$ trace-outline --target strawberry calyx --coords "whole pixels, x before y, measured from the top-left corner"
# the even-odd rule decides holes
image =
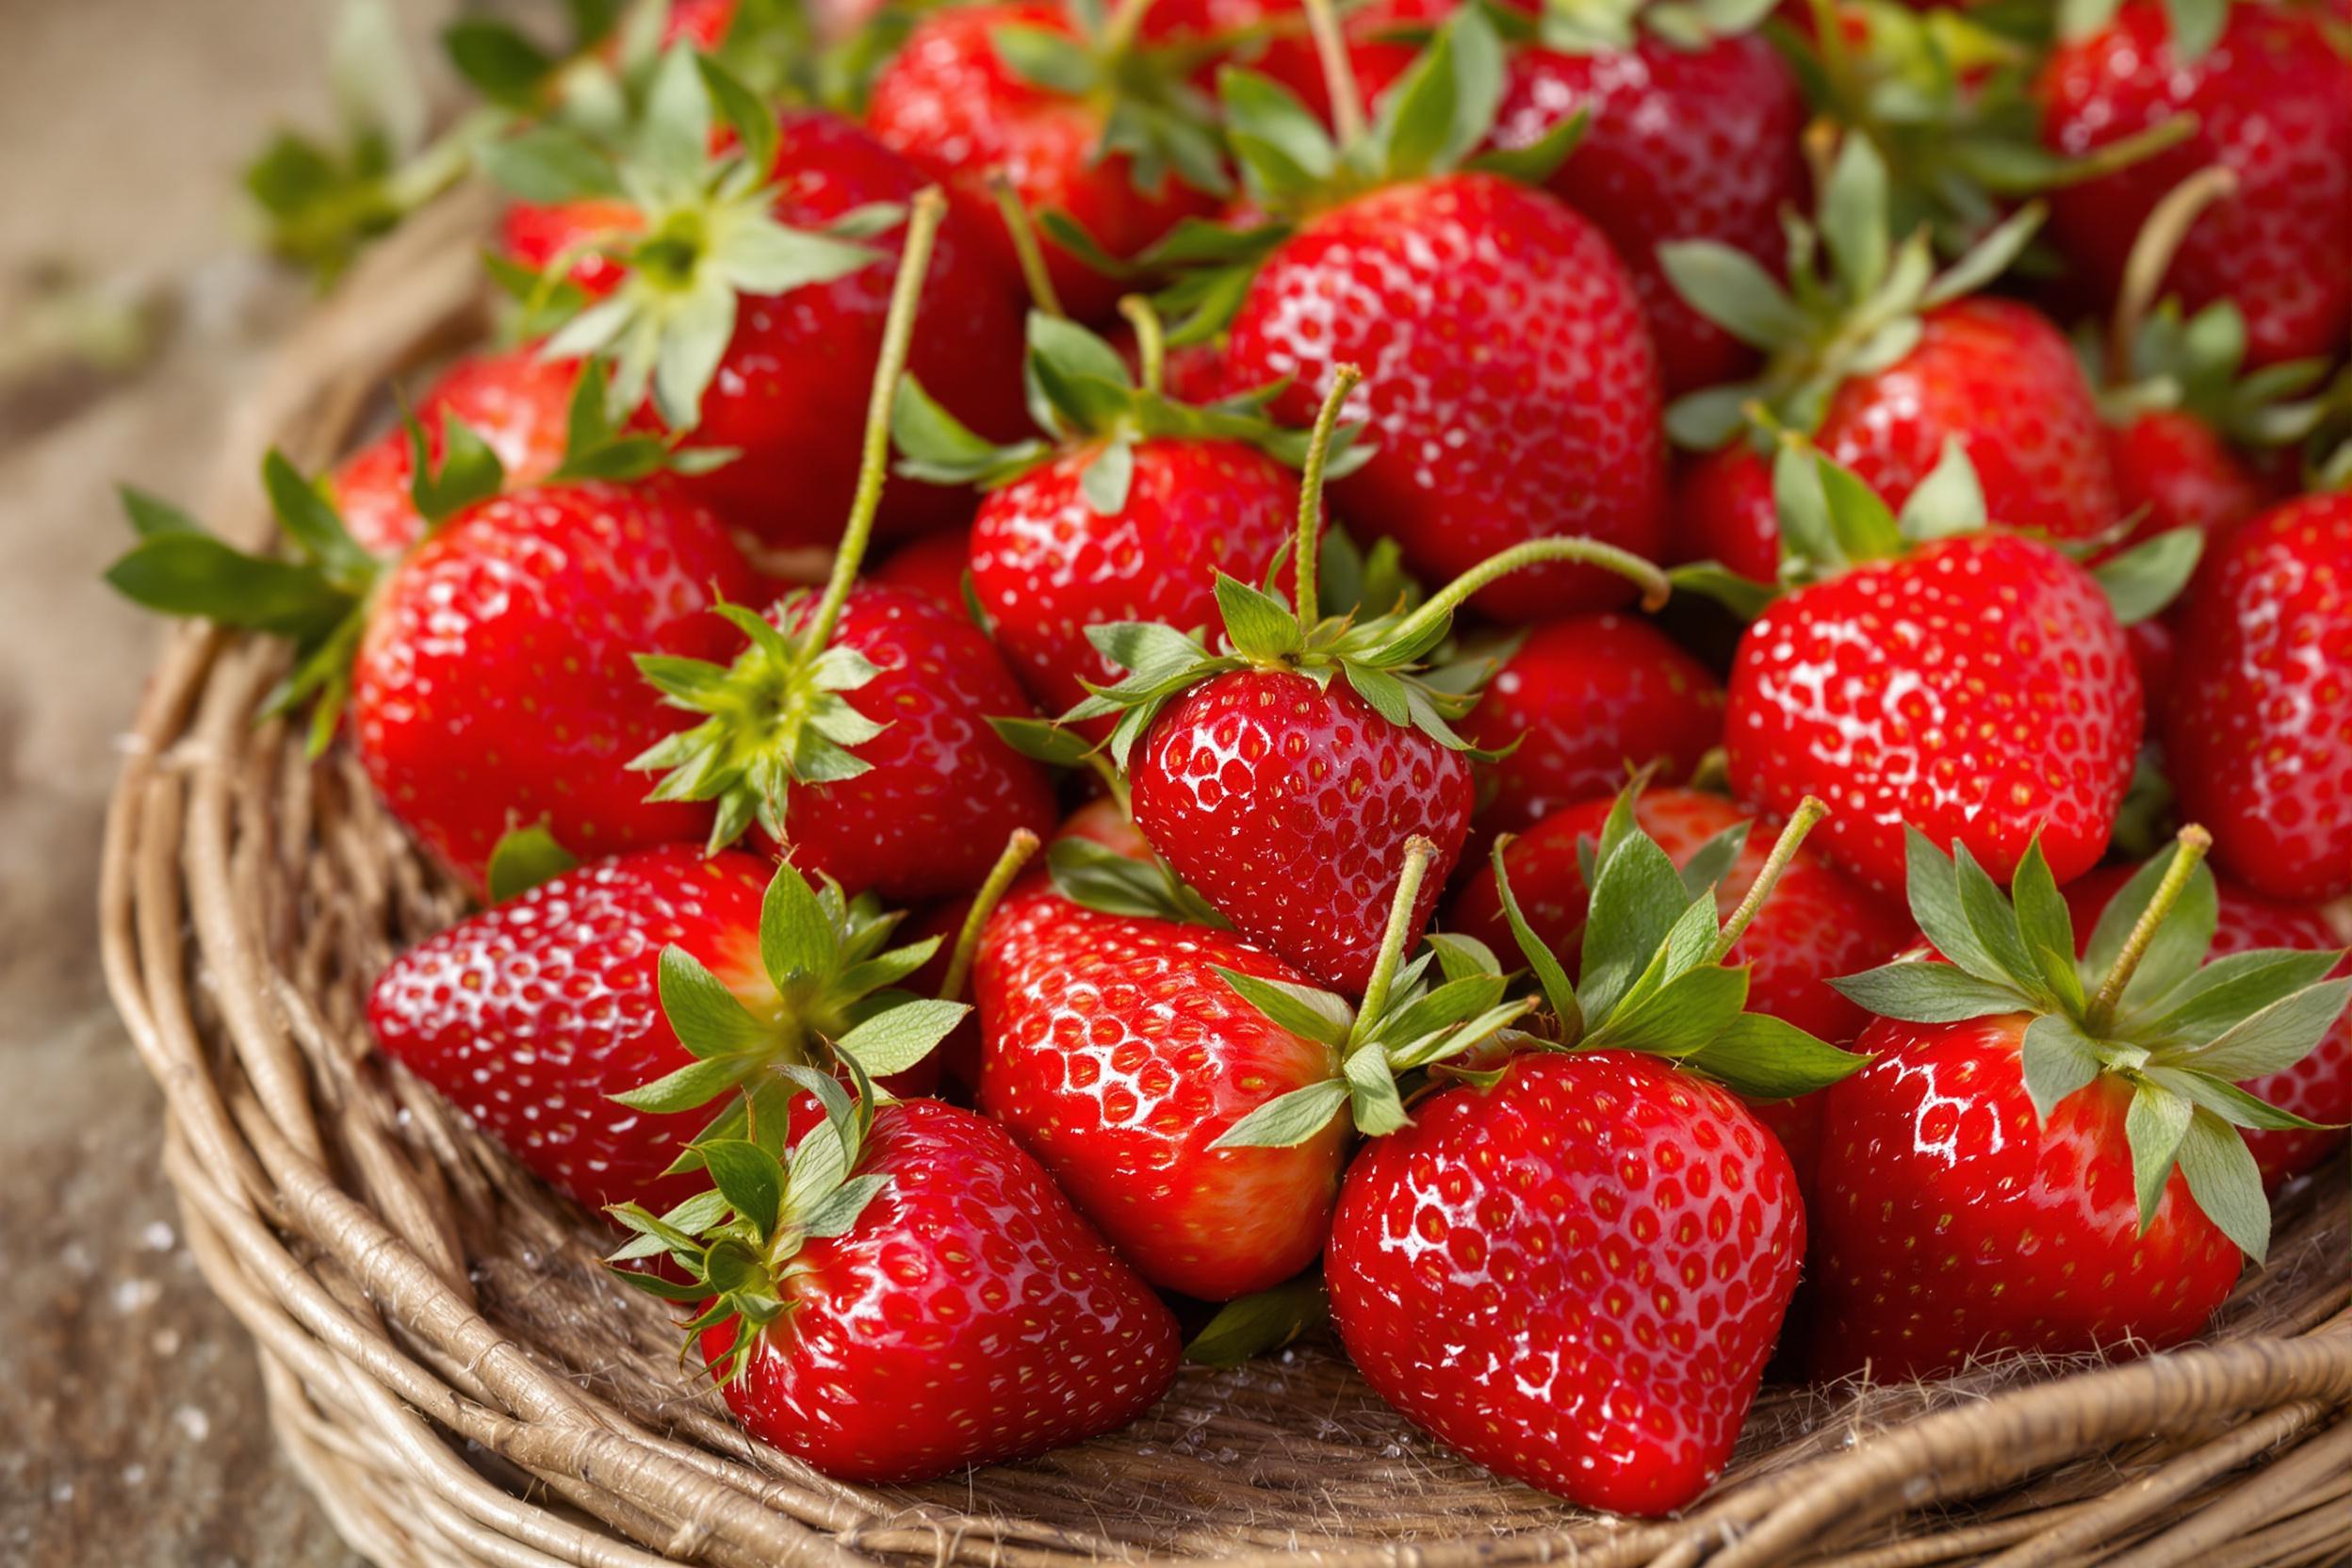
[[[320,755],[333,737],[349,696],[351,674],[376,585],[400,559],[372,554],[355,541],[320,483],[307,480],[274,448],[262,462],[262,482],[290,556],[244,551],[226,543],[185,510],[126,485],[120,498],[139,541],[104,574],[111,587],[146,609],[286,637],[294,646],[293,667],[267,696],[258,717],[266,721],[313,700],[306,742],[309,756]],[[466,510],[498,494],[505,483],[504,466],[487,442],[451,413],[443,414],[443,460],[434,466],[422,426],[403,410],[410,458],[410,499],[425,524],[414,549]]]
[[[932,483],[998,488],[1067,453],[1084,455],[1079,488],[1098,515],[1117,515],[1127,504],[1138,444],[1148,441],[1233,441],[1251,446],[1293,468],[1304,466],[1312,433],[1281,426],[1266,415],[1266,406],[1282,388],[1279,384],[1202,404],[1168,397],[1157,384],[1155,358],[1148,352],[1140,383],[1108,341],[1076,323],[1037,309],[1028,316],[1024,378],[1031,416],[1045,436],[999,446],[970,431],[926,393],[911,375],[902,383],[892,413],[892,438],[903,455],[897,473]],[[1335,431],[1326,471],[1344,475],[1369,458],[1370,451],[1351,447],[1361,423]],[[1143,341],[1155,341],[1157,317],[1138,299],[1132,302],[1148,324]]]
[[[557,839],[545,821],[511,827],[498,839],[487,862],[484,878],[487,902],[493,906],[505,903],[553,878],[577,869],[582,861]]]
[[[861,689],[880,672],[861,653],[829,645],[866,552],[887,475],[890,416],[911,342],[923,285],[946,205],[936,186],[919,192],[907,210],[904,250],[890,305],[865,425],[860,466],[850,515],[822,594],[794,591],[763,615],[743,606],[720,602],[713,609],[743,632],[748,644],[730,666],[671,655],[639,655],[636,665],[672,707],[703,715],[701,722],[663,739],[631,760],[632,769],[662,774],[648,798],[657,801],[714,801],[718,804],[709,845],[713,851],[740,838],[755,822],[778,843],[789,843],[788,805],[792,787],[821,785],[860,776],[872,767],[852,749],[880,734],[885,726],[856,710],[841,694]]]
[[[1230,1367],[1286,1348],[1308,1333],[1327,1326],[1330,1320],[1328,1291],[1320,1270],[1311,1270],[1289,1282],[1225,1302],[1184,1348],[1185,1360],[1195,1364]]]
[[[1151,0],[1122,0],[1107,11],[1101,0],[1070,0],[1070,29],[1014,23],[998,25],[988,36],[1000,60],[1012,74],[1032,86],[1090,104],[1103,123],[1093,158],[1125,155],[1136,188],[1156,196],[1171,175],[1187,187],[1213,196],[1225,196],[1233,188],[1215,126],[1215,106],[1190,79],[1230,45],[1223,38],[1145,44],[1138,35]]]
[[[2174,57],[2180,65],[2192,64],[2212,50],[2226,29],[2234,0],[2160,0]],[[2058,36],[2072,41],[2094,36],[2112,24],[2124,0],[2065,0],[2055,10]]]
[[[1061,716],[1062,724],[1117,714],[1107,748],[1119,769],[1167,703],[1194,684],[1223,672],[1247,669],[1292,671],[1326,688],[1338,678],[1391,724],[1419,729],[1448,748],[1488,760],[1450,727],[1473,707],[1494,661],[1478,658],[1429,668],[1425,661],[1448,639],[1454,612],[1476,592],[1510,572],[1542,562],[1573,561],[1609,569],[1643,586],[1645,606],[1655,610],[1672,587],[1656,564],[1615,547],[1584,537],[1535,539],[1505,549],[1413,606],[1361,619],[1353,611],[1323,614],[1317,579],[1322,487],[1342,406],[1363,378],[1359,368],[1341,366],[1318,415],[1304,461],[1298,531],[1293,543],[1269,564],[1264,582],[1255,588],[1219,570],[1215,586],[1227,652],[1214,651],[1201,634],[1138,621],[1088,627],[1088,640],[1111,663],[1132,673],[1110,687],[1088,687],[1091,694]],[[1286,563],[1296,562],[1297,604],[1283,594],[1278,580]]]
[[[1774,426],[1808,433],[1819,428],[1833,395],[1848,379],[1884,371],[1909,354],[1921,339],[1923,313],[1973,293],[2000,276],[2020,254],[2044,216],[2039,204],[2030,204],[1993,227],[1953,264],[1938,271],[1929,229],[1919,225],[1896,243],[1886,163],[1868,137],[1847,136],[1822,189],[1816,221],[1788,220],[1788,285],[1738,249],[1707,239],[1660,244],[1658,256],[1673,286],[1694,310],[1769,357],[1755,379],[1689,393],[1668,408],[1667,426],[1676,443],[1694,449],[1720,449],[1745,430],[1762,452]],[[1769,424],[1753,416],[1758,407],[1771,416]]]
[[[2202,860],[2211,837],[2194,824],[2132,877],[2104,910],[2080,960],[2070,914],[2035,841],[2005,894],[1962,844],[1948,858],[1916,829],[1907,829],[1909,907],[1938,958],[1910,957],[1833,983],[1841,993],[1876,1014],[1918,1022],[1952,1023],[2003,1014],[2032,1014],[2019,1052],[2023,1083],[2037,1117],[2046,1121],[2061,1102],[2101,1078],[2121,1081],[2132,1095],[2126,1123],[2143,1232],[2154,1217],[2172,1170],[2180,1169],[2199,1210],[2251,1259],[2262,1259],[2271,1221],[2260,1175],[2239,1130],[2318,1127],[2238,1087],[2238,1082],[2291,1068],[2315,1046],[2352,997],[2352,981],[2326,978],[2345,954],[2267,948],[2206,961],[2219,917],[2215,881]]]
[[[1534,26],[1534,37],[1547,49],[1562,54],[1584,55],[1621,51],[1634,48],[1646,36],[1678,49],[1699,51],[1718,41],[1754,31],[1775,11],[1779,0],[1544,0]]]
[[[852,1060],[855,1097],[830,1075],[798,1065],[782,1070],[792,1090],[813,1094],[824,1109],[824,1122],[792,1144],[789,1119],[781,1104],[764,1116],[748,1116],[727,1135],[706,1135],[688,1149],[714,1184],[659,1217],[631,1201],[606,1210],[635,1237],[606,1257],[620,1278],[661,1299],[695,1309],[682,1324],[684,1355],[693,1352],[704,1331],[732,1320],[738,1326],[725,1358],[707,1368],[722,1386],[742,1375],[766,1330],[787,1316],[794,1305],[793,1280],[805,1267],[798,1260],[807,1242],[846,1234],[890,1183],[887,1174],[858,1171],[874,1122],[878,1092]],[[624,1266],[666,1255],[683,1279]]]
[[[811,885],[793,866],[779,865],[763,898],[758,934],[759,972],[728,982],[679,945],[667,946],[660,956],[657,976],[662,1013],[692,1061],[651,1082],[612,1096],[618,1103],[651,1114],[680,1114],[725,1100],[725,1105],[681,1153],[670,1172],[699,1168],[704,1158],[694,1145],[751,1135],[745,1129],[768,1128],[781,1134],[792,1100],[808,1084],[801,1072],[824,1069],[878,1077],[903,1072],[920,1063],[971,1011],[963,1003],[917,996],[898,985],[929,962],[941,943],[937,936],[893,948],[890,940],[902,917],[867,893],[851,898],[827,876]]]

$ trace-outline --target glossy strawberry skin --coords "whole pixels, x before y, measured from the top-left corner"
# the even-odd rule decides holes
[[[1182,1353],[1177,1321],[1064,1199],[1046,1173],[996,1123],[935,1101],[906,1100],[879,1109],[858,1170],[890,1179],[847,1233],[804,1242],[785,1282],[789,1311],[769,1328],[724,1397],[746,1430],[842,1481],[903,1484],[973,1465],[1026,1457],[1120,1428],[1151,1407],[1172,1383]],[[733,1345],[735,1328],[724,1324],[703,1335],[702,1355],[715,1361]]]
[[[563,462],[566,437],[566,415],[579,370],[577,363],[543,359],[534,348],[525,348],[463,357],[443,373],[416,403],[413,411],[425,434],[429,461],[437,465],[445,455],[445,418],[454,417],[482,438],[500,460],[508,488],[519,488],[547,478]],[[352,538],[370,553],[387,557],[406,549],[425,531],[411,497],[412,465],[406,430],[395,427],[354,453],[335,470],[330,482],[331,495]]]
[[[2102,854],[2132,770],[2143,726],[2141,685],[2122,630],[2090,575],[2048,546],[2015,535],[1979,532],[1930,543],[1901,559],[1860,565],[1777,600],[1743,635],[1728,684],[1726,737],[1732,784],[1740,797],[1771,811],[1792,812],[1807,793],[1821,796],[1832,812],[1808,841],[1868,884],[1886,891],[1903,885],[1905,825],[1916,826],[1940,846],[1957,840],[2004,882],[2037,831],[2053,874],[2062,883],[2088,869]]]
[[[1391,725],[1338,678],[1326,688],[1288,671],[1242,670],[1219,674],[1180,694],[1157,718],[1130,759],[1134,820],[1160,855],[1244,934],[1326,986],[1359,994],[1368,980],[1401,875],[1407,840],[1420,834],[1435,846],[1411,930],[1425,923],[1464,843],[1474,794],[1468,762],[1424,734]]]
[[[2105,1078],[2063,1100],[2039,1126],[2017,1064],[2027,1015],[2016,1014],[1948,1025],[1878,1021],[1857,1044],[1879,1059],[1830,1089],[1813,1206],[1815,1312],[1810,1370],[1825,1380],[1863,1370],[1881,1380],[1946,1374],[1976,1356],[2009,1350],[2058,1353],[2166,1347],[2195,1334],[2227,1297],[2241,1270],[2241,1253],[2195,1205],[2176,1169],[2148,1231],[2141,1233],[2123,1122],[2129,1090]]]
[[[1663,384],[1669,397],[1737,378],[1754,367],[1755,353],[1684,302],[1656,259],[1660,242],[1704,238],[1733,247],[1777,272],[1786,254],[1780,212],[1805,209],[1809,183],[1800,140],[1807,114],[1797,79],[1777,52],[1758,34],[1721,38],[1696,49],[1669,43],[1644,33],[1632,47],[1578,55],[1531,47],[1513,55],[1494,133],[1498,146],[1530,146],[1579,109],[1592,115],[1584,139],[1546,187],[1603,229],[1631,275],[1658,350]]]
[[[2204,562],[2178,615],[2183,657],[2164,721],[2169,771],[2184,815],[2213,832],[2214,862],[2254,891],[2288,902],[2320,902],[2352,892],[2352,494],[2311,496],[2275,509],[2240,527]]]
[[[1340,365],[1359,365],[1367,379],[1348,401],[1347,416],[1369,419],[1370,462],[1331,487],[1334,510],[1368,533],[1396,538],[1412,569],[1432,582],[1453,577],[1511,546],[1540,537],[1586,534],[1654,560],[1663,545],[1663,449],[1657,363],[1632,283],[1597,228],[1555,199],[1487,174],[1458,174],[1384,188],[1313,217],[1271,253],[1250,286],[1232,326],[1225,373],[1234,389],[1296,378],[1271,406],[1286,423],[1310,424]],[[1635,591],[1624,579],[1586,566],[1551,564],[1514,573],[1478,594],[1473,604],[1498,617],[1525,620],[1624,604]]]
[[[1082,475],[1100,451],[1091,447],[1069,452],[987,494],[970,535],[972,580],[999,647],[1042,710],[1058,714],[1087,696],[1087,684],[1112,686],[1123,673],[1091,646],[1086,629],[1117,621],[1150,621],[1185,629],[1217,623],[1216,573],[1220,570],[1254,585],[1296,530],[1298,478],[1275,460],[1243,443],[1151,439],[1134,444],[1134,474],[1124,507],[1108,516],[1095,511],[1081,490]]]
[[[2089,538],[2122,518],[2107,442],[2092,390],[2064,335],[2037,311],[2011,301],[1974,297],[1925,312],[1921,342],[1895,365],[1876,374],[1848,379],[1832,398],[1814,439],[1822,452],[1854,471],[1897,508],[1938,463],[1946,439],[1957,436],[1978,472],[1989,514],[2001,525],[2062,540]],[[1697,461],[1684,478],[1676,498],[1679,552],[1691,559],[1713,558],[1756,580],[1772,581],[1778,564],[1778,529],[1772,507],[1769,462],[1743,440]]]
[[[1480,826],[1518,831],[1566,807],[1621,788],[1630,768],[1655,763],[1659,783],[1679,782],[1722,738],[1724,692],[1711,672],[1648,622],[1631,615],[1605,612],[1538,624],[1499,667],[1461,732],[1481,750],[1518,746],[1489,769],[1495,793],[1480,809]]]
[[[1010,25],[1072,34],[1070,18],[1061,6],[1032,0],[1026,3],[959,6],[934,10],[917,23],[898,53],[874,81],[867,100],[866,122],[879,139],[943,183],[957,209],[990,241],[1008,275],[1018,264],[987,181],[1002,171],[1030,212],[1063,211],[1110,253],[1123,258],[1140,253],[1184,217],[1212,214],[1216,200],[1169,175],[1155,193],[1137,188],[1127,155],[1096,155],[1105,127],[1101,107],[1022,79],[1006,67],[990,38],[997,28]],[[1121,287],[1048,240],[1045,254],[1060,302],[1077,318],[1107,316]]]
[[[1645,1056],[1606,1053],[1520,1055],[1493,1090],[1459,1086],[1418,1103],[1410,1128],[1372,1142],[1348,1173],[1325,1264],[1334,1322],[1353,1360],[1376,1390],[1448,1446],[1494,1470],[1592,1507],[1646,1515],[1670,1511],[1695,1498],[1727,1461],[1796,1284],[1806,1223],[1786,1155],[1732,1096]]]
[[[737,460],[680,482],[730,523],[775,547],[829,545],[840,534],[851,508],[864,417],[904,228],[868,239],[879,253],[872,265],[833,282],[740,300],[735,331],[704,400],[694,445],[740,450]],[[908,365],[926,389],[971,427],[997,440],[1018,435],[1022,332],[1018,285],[989,253],[985,235],[953,214],[939,233]],[[906,203],[930,181],[922,171],[845,120],[819,112],[789,111],[780,118],[774,215],[786,227],[820,231],[862,205]],[[506,220],[504,246],[515,259],[541,268],[589,235],[639,226],[635,212],[609,202],[551,208],[513,207]],[[902,482],[885,487],[878,528],[885,537],[958,521],[970,504],[960,492]],[[573,279],[595,295],[619,283],[619,270],[594,258]]]
[[[2137,543],[2179,528],[2195,528],[2213,542],[2262,509],[2263,487],[2211,425],[2190,414],[2158,409],[2137,415],[2109,431],[2109,449],[2122,515],[2140,515],[2124,544]]]
[[[2179,294],[2192,310],[2228,298],[2246,317],[2251,364],[2341,352],[2352,312],[2352,66],[2310,8],[2234,5],[2219,42],[2194,63],[2177,59],[2164,7],[2153,0],[2130,0],[2105,28],[2054,49],[2035,84],[2049,146],[2077,155],[2164,121],[2193,117],[2196,128],[2183,141],[2099,179],[2062,187],[2051,193],[2051,235],[2071,258],[2112,294],[2119,286],[2132,240],[2163,196],[2197,170],[2217,165],[2237,175],[2237,189],[2199,216],[2180,243],[2160,292]]]
[[[457,515],[381,580],[354,662],[347,720],[360,761],[394,813],[459,877],[479,890],[494,843],[511,825],[544,821],[573,852],[592,856],[707,835],[709,807],[645,801],[650,782],[629,762],[680,724],[631,662],[638,652],[719,657],[735,634],[710,611],[714,596],[758,602],[764,586],[714,517],[662,484],[587,483],[544,486],[495,498]]]
[[[853,749],[869,769],[852,778],[795,787],[788,796],[785,824],[791,859],[805,872],[825,872],[854,891],[874,890],[893,906],[974,891],[982,884],[1014,829],[1048,834],[1057,819],[1052,785],[1042,767],[1015,752],[987,724],[988,717],[1034,715],[1034,710],[993,646],[963,614],[906,590],[862,584],[851,591],[830,645],[855,650],[878,668],[872,682],[841,694],[850,706],[886,728]],[[798,631],[815,604],[805,596],[779,605],[770,617],[787,631]]]
[[[1323,1250],[1348,1134],[1345,1117],[1295,1148],[1212,1150],[1210,1146],[1246,1114],[1282,1093],[1341,1075],[1338,1053],[1266,1021],[1215,972],[1220,968],[1292,985],[1312,986],[1305,976],[1233,934],[1163,920],[1096,913],[1066,901],[1036,874],[993,915],[975,965],[974,988],[985,1040],[979,1107],[1009,1127],[1117,1248],[1155,1286],[1217,1301],[1271,1287],[1307,1268]]]
[[[2352,1013],[2342,1016],[2304,1060],[2293,1067],[2240,1085],[2260,1099],[2310,1119],[2330,1124],[2328,1130],[2247,1130],[2244,1136],[2261,1169],[2266,1188],[2273,1191],[2344,1145],[2347,1135],[2343,1124],[2352,1122]],[[2334,950],[2344,945],[2324,915],[2314,907],[2273,902],[2217,878],[2219,918],[2209,959],[2261,949]],[[2077,934],[2078,949],[2085,948],[2101,911],[2132,874],[2131,868],[2115,867],[2097,870],[2065,889]],[[2350,964],[2335,972],[2352,972]]]
[[[667,945],[683,947],[752,1005],[776,1004],[760,961],[757,926],[771,868],[757,856],[732,851],[706,858],[698,847],[670,846],[593,862],[459,923],[396,959],[371,991],[368,1019],[383,1050],[455,1103],[542,1179],[589,1208],[634,1199],[660,1213],[706,1184],[698,1175],[663,1178],[680,1142],[699,1133],[711,1112],[641,1114],[607,1097],[654,1081],[692,1061],[662,1012],[657,985],[658,957]]]

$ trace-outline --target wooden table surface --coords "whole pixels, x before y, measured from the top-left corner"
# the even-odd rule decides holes
[[[242,237],[234,170],[274,122],[323,123],[330,113],[321,78],[328,0],[0,0],[0,1562],[30,1568],[290,1568],[355,1563],[274,1450],[249,1342],[194,1272],[157,1160],[158,1100],[106,1001],[95,955],[94,879],[104,792],[155,633],[105,591],[97,574],[126,539],[110,490],[118,480],[192,500],[206,482],[225,409],[254,379],[307,287],[250,254]],[[91,368],[64,321],[124,317],[162,318],[132,365]],[[402,17],[424,36],[447,7],[435,0],[401,0]]]

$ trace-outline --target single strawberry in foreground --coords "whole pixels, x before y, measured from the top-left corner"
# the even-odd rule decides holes
[[[1803,581],[1810,563],[1838,563],[1828,576],[1773,600],[1742,635],[1729,681],[1725,736],[1734,792],[1766,810],[1788,810],[1807,792],[1830,801],[1837,811],[1818,841],[1831,858],[1873,887],[1892,890],[1903,881],[1903,825],[1965,841],[2004,881],[2035,837],[2062,880],[2085,872],[2103,853],[2132,775],[2144,724],[2141,684],[2116,611],[2143,619],[2168,600],[2196,560],[2197,534],[2168,534],[2102,565],[2097,578],[2046,543],[1985,529],[1985,498],[1955,439],[1933,475],[1913,492],[1900,519],[1854,475],[1792,443],[1784,447],[1774,469],[1789,580]]]
[[[1712,887],[1690,891],[1662,850],[1635,828],[1629,803],[1614,814],[1595,853],[1593,908],[1575,985],[1522,921],[1511,923],[1569,1051],[1525,1053],[1411,1105],[1411,1124],[1374,1141],[1348,1172],[1324,1265],[1334,1325],[1374,1389],[1446,1444],[1491,1468],[1590,1507],[1643,1514],[1668,1513],[1695,1498],[1727,1462],[1797,1282],[1806,1221],[1788,1155],[1734,1094],[1696,1074],[1708,1073],[1762,1097],[1806,1093],[1862,1064],[1778,1020],[1746,1013],[1747,972],[1723,966],[1770,879],[1721,927]],[[1812,802],[1773,854],[1785,865],[1819,808]]]
[[[2197,1333],[2238,1280],[2242,1254],[2262,1260],[2271,1221],[2260,1174],[2238,1129],[2311,1126],[2234,1086],[2300,1061],[2343,1010],[2352,981],[2324,981],[2342,954],[2264,949],[2204,962],[2216,927],[2216,893],[2194,826],[2109,902],[2078,961],[2070,914],[2037,847],[2017,867],[2014,906],[1964,848],[1951,860],[1912,833],[1911,909],[1940,959],[1903,961],[1840,982],[1841,990],[1884,1017],[1858,1042],[1878,1059],[1829,1091],[1813,1215],[1818,1293],[1810,1365],[1823,1379],[1867,1370],[1880,1380],[1938,1375],[1999,1351],[2069,1353],[2164,1348]]]
[[[1174,1379],[1181,1348],[1176,1321],[999,1125],[929,1100],[881,1102],[865,1084],[855,1102],[824,1074],[794,1069],[799,1085],[823,1099],[826,1118],[787,1147],[786,1118],[759,1116],[694,1146],[713,1189],[660,1217],[634,1203],[613,1213],[640,1235],[614,1262],[666,1255],[684,1280],[625,1269],[619,1278],[693,1312],[684,1327],[745,1429],[838,1479],[870,1483],[916,1482],[972,1465],[1025,1457],[1122,1427],[1157,1401]]]
[[[1338,412],[1358,375],[1343,366],[1315,429],[1291,561],[1297,575],[1298,608],[1270,584],[1262,590],[1219,573],[1215,583],[1228,654],[1169,627],[1134,622],[1090,629],[1093,644],[1129,675],[1064,714],[1064,725],[1118,715],[1109,751],[1130,776],[1135,820],[1161,857],[1242,932],[1325,985],[1359,993],[1372,975],[1408,840],[1428,838],[1436,857],[1405,939],[1415,938],[1465,841],[1473,798],[1468,747],[1449,726],[1468,709],[1482,664],[1423,672],[1463,600],[1505,574],[1540,562],[1588,562],[1625,574],[1662,600],[1664,578],[1646,563],[1593,540],[1532,540],[1480,565],[1416,607],[1368,619],[1317,614],[1315,499]]]
[[[2245,524],[2220,543],[2193,583],[2178,618],[2183,656],[2162,723],[2170,776],[2184,812],[2211,829],[2216,862],[2246,887],[2272,899],[2321,902],[2352,892],[2352,491],[2298,498]]]
[[[876,1074],[912,1070],[969,1009],[890,989],[930,957],[937,941],[890,947],[897,917],[741,852],[710,856],[681,846],[637,852],[564,873],[460,923],[396,959],[370,991],[368,1019],[381,1049],[443,1094],[549,1184],[590,1207],[636,1199],[667,1207],[703,1185],[683,1149],[711,1128],[734,1125],[727,1109],[740,1088],[761,1114],[781,1119],[797,1090],[780,1072],[791,1065],[831,1067],[844,1051]]]

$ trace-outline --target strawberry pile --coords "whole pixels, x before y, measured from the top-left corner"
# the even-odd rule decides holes
[[[614,1266],[662,1300],[744,1426],[841,1479],[906,1482],[1107,1433],[1152,1407],[1192,1357],[1229,1362],[1328,1331],[1381,1395],[1453,1450],[1584,1506],[1653,1515],[1689,1505],[1724,1466],[1770,1359],[1817,1379],[1935,1377],[2000,1352],[2127,1354],[2196,1336],[2268,1242],[2272,1193],[2342,1150],[2352,1097],[2341,899],[2352,893],[2352,12],[2341,4],[2181,0],[1975,10],[1857,0],[1050,0],[795,8],[680,2],[558,58],[480,22],[451,39],[500,111],[471,153],[513,195],[491,266],[511,297],[505,344],[456,363],[379,440],[316,480],[269,459],[281,547],[243,554],[163,500],[126,494],[139,541],[109,576],[139,603],[286,639],[293,652],[267,714],[349,747],[416,845],[482,907],[392,963],[367,1007],[377,1046],[615,1233]]]

